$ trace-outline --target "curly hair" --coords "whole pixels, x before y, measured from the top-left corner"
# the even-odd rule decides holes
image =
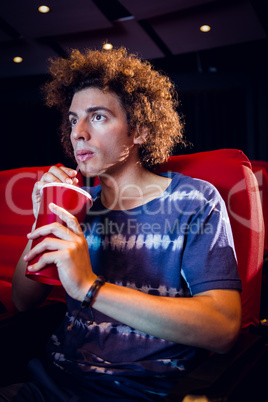
[[[62,114],[61,140],[67,156],[74,157],[70,137],[70,127],[68,119],[68,112],[74,93],[88,87],[95,87],[105,91],[111,91],[116,93],[126,113],[130,132],[134,129],[140,130],[146,128],[145,142],[140,146],[139,157],[143,166],[149,169],[156,165],[165,161],[172,152],[176,144],[186,145],[183,134],[183,122],[177,111],[178,103],[175,87],[168,77],[153,69],[152,65],[147,61],[142,60],[133,54],[129,54],[125,48],[121,48],[108,51],[87,50],[83,53],[77,50],[73,50],[68,58],[58,58],[51,61],[50,70],[51,80],[46,83],[43,88],[45,95],[46,103],[49,107],[56,106]]]

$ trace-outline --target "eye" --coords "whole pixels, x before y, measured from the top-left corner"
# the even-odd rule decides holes
[[[77,124],[78,120],[77,118],[73,117],[72,117],[69,119],[71,127],[73,127]]]
[[[107,118],[105,116],[99,113],[95,113],[92,117],[92,120],[95,121],[103,121]]]

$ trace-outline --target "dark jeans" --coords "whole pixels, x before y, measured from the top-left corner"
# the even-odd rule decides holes
[[[19,384],[14,384],[0,388],[0,401],[29,402],[87,402],[92,401],[96,402],[115,401],[129,402],[140,401],[164,401],[165,395],[158,395],[153,392],[153,387],[149,386],[147,382],[138,381],[133,379],[125,379],[108,376],[96,377],[88,384],[80,384],[67,375],[54,368],[50,375],[40,360],[35,359],[30,362],[29,367],[33,380],[31,381]]]

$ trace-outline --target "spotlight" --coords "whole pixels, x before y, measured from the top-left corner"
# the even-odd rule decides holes
[[[43,5],[39,7],[38,6],[38,11],[41,13],[48,13],[50,10],[51,9],[47,6]]]
[[[14,56],[13,61],[16,63],[21,63],[23,60],[23,58],[19,56],[15,57]]]
[[[211,29],[212,28],[208,25],[202,25],[200,28],[201,31],[204,32],[209,32]]]
[[[113,45],[110,43],[107,43],[103,44],[103,49],[106,50],[112,50],[113,49]]]

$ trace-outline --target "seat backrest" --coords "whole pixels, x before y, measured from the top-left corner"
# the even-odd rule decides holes
[[[258,168],[256,167],[264,168],[268,174],[268,162],[263,160],[252,160],[250,161],[253,168]]]
[[[259,160],[251,160],[252,169],[256,177],[259,187],[261,200],[263,211],[264,223],[265,229],[264,252],[264,257],[268,256],[268,162]]]
[[[251,167],[251,163],[241,150],[230,149],[219,150],[172,157],[167,162],[160,166],[159,173],[168,171],[179,172],[192,177],[202,179],[211,183],[218,189],[226,204],[230,219],[238,261],[238,268],[242,283],[242,291],[241,295],[242,305],[242,328],[259,324],[262,270],[264,243],[264,228],[262,210],[260,196],[257,182]]]
[[[10,300],[4,300],[4,292],[2,292],[2,287],[11,287],[12,277],[17,263],[27,243],[27,239],[26,235],[30,232],[34,221],[31,196],[35,182],[41,179],[42,175],[49,169],[49,165],[42,167],[27,167],[2,171],[0,173],[0,206],[1,210],[0,219],[0,302],[7,306],[10,306]],[[56,290],[49,296],[53,299],[64,300],[64,293],[61,289]],[[6,298],[11,298],[11,292],[9,291]]]
[[[35,182],[40,179],[48,167],[36,168],[38,167],[30,168],[25,168],[13,169],[0,172],[0,204],[1,208],[0,221],[0,239],[1,237],[0,248],[1,253],[0,262],[0,276],[2,280],[10,281],[17,262],[27,242],[26,234],[29,233],[34,222],[34,217],[32,211],[32,205],[31,196]]]

